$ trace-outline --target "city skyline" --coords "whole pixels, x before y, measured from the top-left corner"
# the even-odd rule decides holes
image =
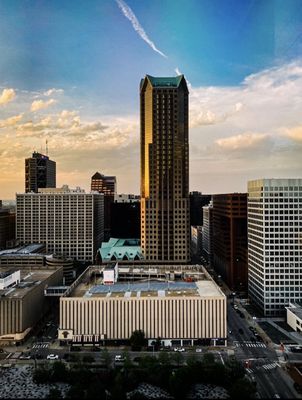
[[[139,80],[146,74],[157,76],[170,76],[184,73],[189,85],[190,99],[190,135],[190,189],[213,193],[247,191],[247,181],[263,177],[287,178],[301,176],[299,156],[302,142],[302,124],[300,114],[302,102],[300,94],[302,89],[301,32],[302,9],[300,1],[292,0],[285,3],[277,0],[239,1],[223,2],[218,0],[212,1],[170,2],[108,1],[74,2],[72,9],[68,1],[38,3],[30,0],[22,3],[7,0],[0,3],[0,11],[3,16],[0,39],[2,54],[0,65],[2,80],[0,84],[0,198],[13,199],[16,192],[22,192],[24,181],[24,161],[34,150],[43,152],[48,139],[49,157],[57,163],[57,185],[81,186],[89,190],[91,174],[98,170],[117,177],[118,192],[139,192]]]

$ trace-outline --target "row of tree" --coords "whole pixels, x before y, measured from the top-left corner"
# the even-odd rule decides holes
[[[153,384],[166,390],[176,399],[185,399],[194,384],[201,383],[209,383],[224,387],[229,393],[232,399],[253,398],[256,390],[254,385],[245,377],[245,368],[234,358],[229,359],[224,365],[216,361],[213,353],[205,353],[200,361],[194,353],[188,358],[186,364],[183,364],[183,356],[179,353],[170,354],[165,352],[160,352],[159,357],[149,356],[137,357],[135,364],[130,360],[128,353],[124,354],[125,361],[121,366],[111,365],[109,353],[104,355],[107,361],[102,368],[96,368],[95,365],[83,362],[68,364],[61,362],[55,362],[51,365],[40,366],[34,373],[34,379],[36,383],[47,383],[64,382],[69,384],[70,388],[67,394],[67,399],[107,399],[109,395],[113,399],[126,399],[126,393],[135,389],[142,382]],[[60,398],[58,391],[52,389],[48,398]]]

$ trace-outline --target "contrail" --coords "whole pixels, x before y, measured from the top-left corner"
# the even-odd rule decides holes
[[[116,0],[117,3],[119,7],[125,16],[131,23],[134,29],[139,35],[154,51],[158,53],[162,56],[166,58],[167,58],[167,56],[157,48],[153,42],[151,41],[131,9],[123,0]]]

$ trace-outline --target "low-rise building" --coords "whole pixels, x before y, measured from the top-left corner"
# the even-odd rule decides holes
[[[105,267],[89,267],[60,299],[60,323],[58,336],[60,340],[78,343],[98,343],[104,340],[124,341],[129,339],[134,330],[144,330],[147,340],[156,340],[159,336],[166,344],[179,339],[182,343],[192,344],[201,339],[208,339],[215,343],[217,339],[226,339],[227,331],[226,297],[207,272],[202,266],[176,265],[148,266],[141,267],[121,267],[119,271],[119,282],[113,285],[104,285],[102,271]]]
[[[13,270],[4,268],[0,268],[0,276],[8,277],[12,275],[11,284],[0,289],[0,343],[5,344],[11,344],[22,341],[26,336],[44,316],[49,309],[49,299],[44,297],[44,289],[46,285],[58,285],[62,284],[63,270],[61,266],[60,268],[31,270],[26,268],[19,270]]]
[[[298,332],[302,333],[302,305],[299,301],[294,303],[289,303],[289,306],[284,308],[286,308],[287,322],[288,325],[297,332]]]

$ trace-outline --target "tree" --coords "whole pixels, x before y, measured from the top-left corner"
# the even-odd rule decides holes
[[[102,361],[107,369],[110,368],[112,362],[112,358],[110,354],[107,349],[108,348],[104,348],[102,351],[101,356]]]
[[[67,382],[69,377],[69,374],[64,363],[60,361],[57,361],[53,363],[52,367],[52,371],[51,378],[53,382]]]
[[[134,330],[129,340],[133,351],[140,351],[143,346],[145,346],[146,343],[145,334],[142,330]]]
[[[62,399],[62,395],[60,390],[57,388],[51,388],[50,387],[49,392],[46,398],[46,399],[51,400],[57,400]]]
[[[236,381],[235,382],[230,389],[229,392],[231,399],[249,399],[254,398],[256,392],[256,388],[254,384],[247,379],[243,378]]]

